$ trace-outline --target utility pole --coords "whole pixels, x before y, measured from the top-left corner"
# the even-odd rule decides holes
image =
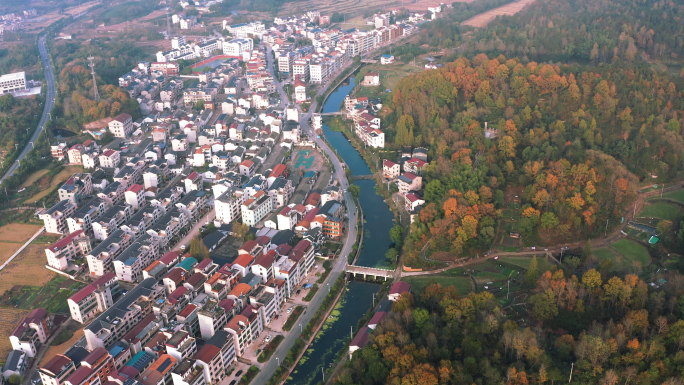
[[[323,383],[325,383],[325,376],[324,367],[321,367],[322,374],[323,378]]]
[[[508,288],[507,295],[507,299],[509,298],[510,290],[510,279],[508,279]]]
[[[350,338],[353,339],[353,326],[350,326]]]
[[[663,193],[664,189],[664,184],[665,186],[664,182],[661,190],[660,198],[662,198]]]
[[[606,224],[605,230],[604,232],[604,236],[607,235],[607,228],[609,220],[610,219],[607,219]]]
[[[572,377],[574,366],[574,361],[571,365],[571,370],[569,379],[569,383],[571,383]]]
[[[93,86],[94,98],[96,102],[99,102],[100,100],[99,92],[98,91],[96,81],[96,74],[94,68],[95,68],[94,61],[93,63],[94,57],[89,55],[88,59],[90,63],[89,65],[91,68],[91,72],[93,79]]]

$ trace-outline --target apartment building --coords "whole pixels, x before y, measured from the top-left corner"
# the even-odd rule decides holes
[[[120,230],[116,230],[92,250],[86,257],[88,264],[90,275],[94,277],[101,277],[107,272],[113,271],[113,260],[121,254],[134,240],[133,234]]]
[[[115,137],[122,138],[127,138],[132,133],[133,129],[133,125],[132,116],[126,113],[122,113],[113,118],[108,124],[109,129]]]
[[[225,308],[220,306],[217,300],[209,299],[198,313],[198,317],[200,333],[202,339],[207,340],[214,336],[215,333],[223,328],[226,324],[228,319]]]
[[[227,190],[214,200],[214,207],[216,215],[216,220],[225,224],[230,223],[241,216],[241,207],[244,201],[243,202],[244,194],[235,194],[235,190]]]
[[[136,211],[145,205],[145,197],[144,195],[145,191],[143,186],[139,184],[132,184],[124,193],[124,199],[127,204],[131,206],[134,211]]]
[[[149,234],[144,234],[139,237],[114,260],[113,264],[117,279],[126,282],[139,282],[143,280],[142,271],[146,267],[159,257],[159,250],[158,239]]]
[[[61,385],[65,379],[71,375],[76,369],[74,362],[68,357],[61,354],[57,354],[44,365],[39,368],[39,376],[43,385]]]
[[[273,201],[270,196],[266,194],[263,190],[260,190],[249,199],[241,205],[241,214],[243,223],[249,226],[253,227],[268,215],[271,211],[273,207]]]
[[[60,200],[69,200],[76,205],[79,205],[84,198],[92,194],[92,178],[90,173],[76,173],[71,177],[59,188],[58,192]]]
[[[410,191],[417,191],[421,189],[422,185],[422,178],[410,172],[405,172],[398,177],[398,183],[399,193],[403,195],[407,194]]]
[[[84,333],[88,349],[94,349],[97,347],[109,348],[134,326],[152,311],[151,302],[157,300],[162,297],[163,291],[163,287],[158,284],[156,280],[150,278],[143,281],[136,286],[110,308],[105,311],[84,329]]]
[[[49,247],[45,249],[47,260],[47,265],[54,269],[61,271],[66,271],[70,262],[77,258],[88,254],[91,250],[90,238],[85,234],[83,230],[77,230],[54,243]]]
[[[71,217],[76,212],[76,205],[70,200],[65,199],[59,202],[43,213],[38,216],[44,223],[46,232],[56,234],[66,234],[68,231],[68,227],[67,218]]]
[[[12,349],[22,351],[29,357],[36,357],[38,347],[42,344],[46,343],[52,327],[52,320],[45,309],[37,308],[32,311],[28,316],[20,321],[9,337]]]
[[[120,152],[112,149],[107,149],[98,157],[101,167],[108,168],[114,168],[119,166],[120,160]]]
[[[100,199],[93,199],[78,209],[76,211],[71,217],[67,218],[67,223],[70,234],[80,230],[81,230],[87,233],[91,233],[93,221],[101,215],[107,208],[106,202]]]
[[[94,238],[101,241],[105,240],[122,225],[130,219],[133,213],[132,207],[124,202],[119,202],[104,213],[92,223]]]
[[[112,306],[120,294],[120,287],[115,274],[110,271],[88,285],[72,296],[67,300],[72,318],[77,322],[83,324],[90,320],[96,314],[104,311]]]

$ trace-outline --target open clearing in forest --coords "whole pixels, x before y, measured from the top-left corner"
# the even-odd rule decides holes
[[[471,279],[467,277],[452,277],[436,275],[434,276],[424,276],[404,277],[402,280],[408,283],[412,286],[412,291],[416,293],[422,293],[427,286],[432,283],[438,283],[443,287],[454,286],[459,293],[459,294],[464,295],[471,291],[472,291],[471,283]]]
[[[644,246],[632,240],[626,239],[621,239],[606,248],[600,248],[592,250],[592,253],[596,259],[600,261],[607,259],[613,260],[613,265],[610,271],[627,271],[638,270],[650,264],[651,258],[647,248]]]
[[[519,0],[519,1],[505,5],[477,15],[463,22],[462,25],[466,25],[474,27],[484,27],[498,16],[510,16],[522,10],[527,5],[535,1],[536,0]]]
[[[681,210],[681,206],[677,204],[673,204],[662,202],[658,202],[654,203],[647,203],[638,215],[638,217],[653,218],[674,221],[680,214]]]

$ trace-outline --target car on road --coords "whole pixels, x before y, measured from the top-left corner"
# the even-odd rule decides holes
[[[232,380],[229,385],[235,385],[237,382],[237,380]]]
[[[241,375],[243,372],[243,370],[239,370],[236,374],[235,376],[236,378],[240,376],[241,376]]]
[[[301,289],[298,289],[296,293],[296,295],[299,295],[301,291]]]
[[[290,314],[293,310],[293,308],[291,307],[287,310],[287,314]]]
[[[267,335],[265,339],[265,342],[269,342],[271,339],[271,335]]]

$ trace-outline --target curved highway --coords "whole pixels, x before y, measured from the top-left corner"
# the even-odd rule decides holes
[[[44,68],[45,80],[47,83],[47,94],[45,97],[44,109],[37,128],[26,145],[21,152],[19,156],[7,171],[0,179],[0,184],[7,178],[12,175],[19,166],[21,161],[25,158],[40,134],[43,130],[49,117],[49,114],[53,107],[56,93],[55,88],[53,71],[49,60],[48,53],[45,43],[45,36],[41,36],[39,40],[38,45],[41,61]]]

